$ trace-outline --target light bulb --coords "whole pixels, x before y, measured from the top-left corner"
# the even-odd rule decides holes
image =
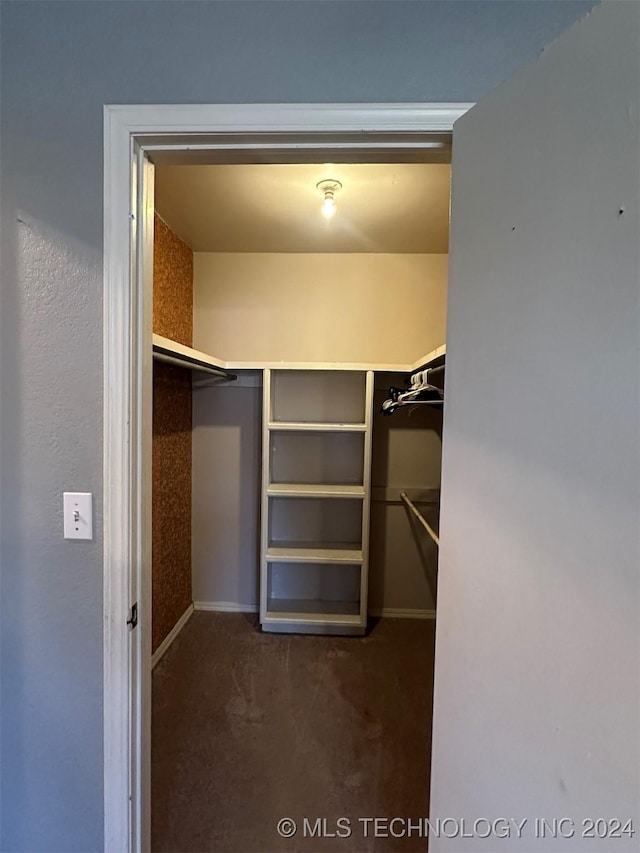
[[[322,213],[325,218],[329,219],[334,215],[336,210],[336,206],[335,201],[332,195],[327,194],[322,205]]]
[[[335,195],[341,190],[342,184],[338,181],[334,179],[326,179],[315,185],[322,195],[323,200],[321,208],[321,212],[324,218],[329,219],[333,217],[336,211]]]

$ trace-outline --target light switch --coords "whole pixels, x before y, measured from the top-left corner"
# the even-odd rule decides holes
[[[92,493],[79,493],[63,492],[64,539],[92,540],[93,536],[93,520]]]

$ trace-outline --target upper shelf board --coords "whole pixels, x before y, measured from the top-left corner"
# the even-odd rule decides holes
[[[227,379],[234,380],[236,376],[228,372],[224,361],[208,354],[194,349],[159,335],[153,334],[153,357],[192,370],[218,374]]]
[[[411,372],[412,368],[410,364],[388,364],[368,362],[349,363],[345,362],[289,362],[281,361],[277,362],[231,361],[226,363],[228,369],[238,370],[257,369],[286,370],[325,371],[368,372],[366,371],[405,373]]]
[[[433,363],[444,357],[446,354],[446,345],[444,344],[440,346],[416,361],[410,368],[410,372],[414,372],[435,366]]]
[[[425,355],[412,364],[353,363],[287,362],[229,362],[184,345],[159,335],[153,333],[153,342],[154,356],[159,357],[163,354],[178,359],[184,359],[184,366],[195,370],[200,369],[241,370],[261,370],[267,368],[277,370],[327,370],[368,371],[396,373],[410,373],[427,368],[446,354],[446,345],[443,344]]]

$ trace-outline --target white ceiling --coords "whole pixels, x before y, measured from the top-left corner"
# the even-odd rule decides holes
[[[195,252],[362,252],[385,253],[447,253],[448,247],[450,168],[448,164],[351,164],[329,165],[292,164],[156,166],[156,211]],[[316,187],[317,182],[330,178],[339,180],[343,186],[336,198],[337,211],[329,222],[320,213],[322,197]]]

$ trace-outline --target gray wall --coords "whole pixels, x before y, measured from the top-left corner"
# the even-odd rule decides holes
[[[590,2],[374,2],[346,2],[6,2],[2,4],[1,152],[2,156],[2,524],[2,845],[5,850],[90,851],[102,845],[102,575],[101,510],[102,466],[102,294],[102,107],[104,103],[299,101],[476,101],[594,5]],[[68,544],[61,540],[60,495],[63,489],[89,489],[97,496],[96,542]]]
[[[371,611],[389,609],[434,611],[435,607],[433,592],[437,582],[437,549],[425,531],[399,499],[399,492],[404,489],[416,502],[421,499],[436,500],[440,488],[442,433],[442,409],[427,406],[398,410],[391,418],[380,414],[381,405],[387,397],[389,386],[403,387],[405,375],[392,374],[376,374],[372,456],[372,489],[369,578],[369,606]],[[417,506],[436,531],[438,526],[438,503],[420,502]]]
[[[192,587],[194,602],[258,607],[259,589],[262,414],[262,388],[232,385],[202,388],[193,393],[192,486]],[[441,412],[424,408],[409,415],[405,409],[389,419],[377,413],[388,392],[376,391],[374,411],[370,551],[369,610],[434,610],[433,590],[436,580],[437,552],[427,535],[410,517],[398,497],[399,489],[410,489],[415,496],[440,489]],[[437,529],[437,507],[427,503],[420,507]],[[400,385],[405,376],[389,373],[388,384]],[[240,382],[261,382],[257,375],[248,380],[240,372]],[[359,509],[356,518],[360,525]]]
[[[639,451],[639,201],[640,5],[608,2],[460,121],[454,139],[447,382],[444,431],[431,817],[511,817],[530,819],[522,841],[443,839],[432,843],[433,851],[638,850],[637,836],[583,841],[579,824],[573,840],[534,839],[535,817],[634,818],[638,830],[640,783]]]
[[[192,555],[192,588],[194,601],[237,604],[257,606],[259,602],[260,525],[262,435],[262,387],[229,386],[203,388],[193,392]]]

